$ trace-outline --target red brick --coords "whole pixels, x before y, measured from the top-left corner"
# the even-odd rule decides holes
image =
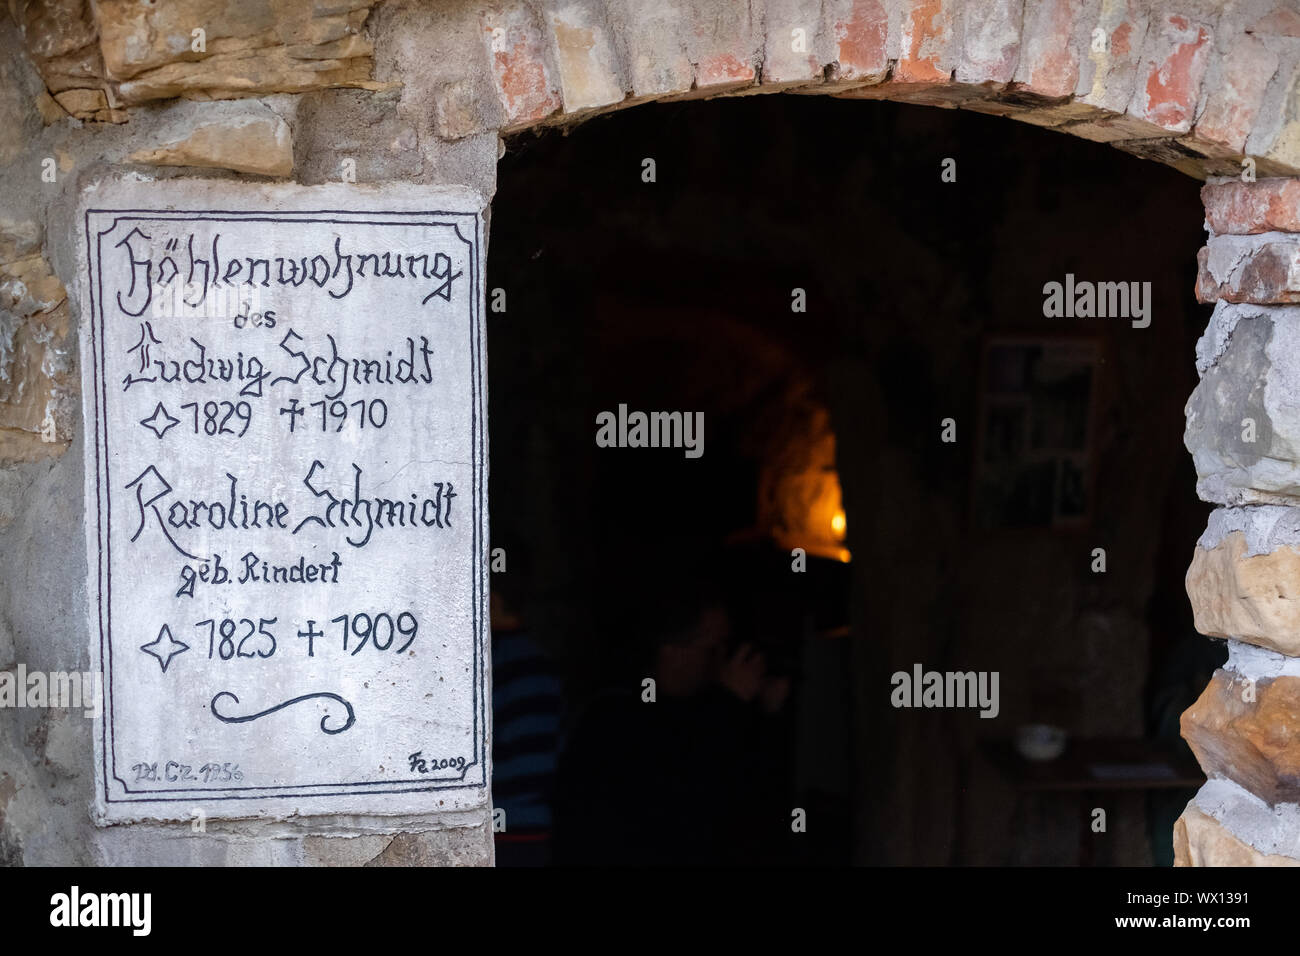
[[[1300,303],[1300,240],[1267,239],[1230,235],[1212,237],[1198,255],[1198,275],[1196,289],[1197,300],[1204,303],[1223,301],[1234,303],[1279,304]]]
[[[895,67],[890,83],[911,84],[942,84],[950,81],[956,58],[956,5],[954,0],[909,0],[903,15],[901,55]]]
[[[506,129],[521,128],[543,120],[561,108],[561,97],[546,57],[547,35],[528,7],[521,3],[513,3],[504,7],[485,10],[481,16],[485,42],[491,60],[494,79],[500,100],[507,117]]]
[[[1136,90],[1128,111],[1131,115],[1165,130],[1180,133],[1190,130],[1194,118],[1203,79],[1208,68],[1212,34],[1209,27],[1177,14],[1172,14],[1152,23],[1148,31]]]
[[[1247,31],[1257,34],[1300,37],[1300,11],[1285,3],[1278,3],[1272,11],[1250,26]]]
[[[752,63],[738,59],[734,53],[728,52],[709,54],[698,63],[696,74],[696,86],[701,89],[709,87],[742,85],[751,83],[757,78]]]
[[[633,94],[637,99],[689,93],[694,80],[693,65],[683,48],[682,39],[687,32],[686,22],[680,7],[667,4],[649,4],[635,0],[626,0],[620,6],[626,25],[625,39],[628,67]]]
[[[1043,0],[1037,3],[1026,3],[1023,32],[1019,62],[1015,77],[1017,87],[1048,98],[1062,98],[1074,94],[1079,78],[1080,63],[1078,37],[1084,0]]]
[[[1117,114],[1124,113],[1132,100],[1137,83],[1141,54],[1149,23],[1148,14],[1138,0],[1106,0],[1096,17],[1086,20],[1078,37],[1086,54],[1080,62],[1080,81],[1075,93],[1080,101]],[[1100,29],[1104,42],[1100,49],[1094,49],[1093,35]]]
[[[572,112],[609,106],[621,102],[625,95],[611,36],[601,8],[592,0],[584,0],[548,10],[546,14],[552,37],[565,112]]]
[[[1205,106],[1193,132],[1194,144],[1212,148],[1217,146],[1231,153],[1240,154],[1253,127],[1270,80],[1278,68],[1278,59],[1261,40],[1247,34],[1235,37],[1228,52],[1211,74]]]
[[[956,82],[980,84],[1001,87],[1012,80],[1019,59],[1024,0],[972,0],[963,7],[961,52],[955,75]]]
[[[837,78],[841,80],[862,80],[868,82],[879,82],[887,75],[889,64],[887,45],[889,22],[887,13],[880,0],[832,0],[834,5],[830,12],[830,28],[835,59],[838,63]]]
[[[689,8],[691,32],[687,39],[688,55],[696,65],[695,85],[697,92],[710,93],[751,85],[757,78],[754,28],[748,4],[716,4],[709,0],[691,0],[683,5]]]
[[[819,39],[821,10],[818,4],[810,4],[802,0],[767,0],[765,13],[766,31],[762,75],[763,84],[795,85],[822,81],[824,64],[820,55]],[[803,31],[803,50],[794,50],[796,30]]]
[[[1247,235],[1273,231],[1300,232],[1300,179],[1268,179],[1250,183],[1235,181],[1207,185],[1200,190],[1206,213],[1206,220],[1213,234]]]

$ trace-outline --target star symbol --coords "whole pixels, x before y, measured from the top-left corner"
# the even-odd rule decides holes
[[[165,673],[172,658],[190,649],[188,645],[173,638],[168,625],[164,624],[161,629],[157,638],[153,642],[140,646],[142,651],[154,657],[159,661],[162,671]]]
[[[173,417],[168,412],[160,401],[150,418],[142,419],[139,423],[152,430],[160,441],[170,428],[178,424],[179,420]]]

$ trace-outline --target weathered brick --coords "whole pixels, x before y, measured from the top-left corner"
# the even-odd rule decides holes
[[[578,0],[547,9],[546,15],[552,38],[554,55],[558,70],[562,97],[565,111],[570,113],[612,105],[624,99],[624,92],[617,58],[603,8],[593,0]]]
[[[1019,60],[1021,39],[1021,24],[1023,13],[1024,0],[973,0],[962,7],[962,36],[959,59],[956,67],[955,80],[960,83],[985,84],[1000,88],[1012,80]]]
[[[1138,83],[1127,111],[1130,116],[1167,131],[1183,133],[1190,129],[1194,118],[1202,84],[1209,62],[1212,34],[1210,27],[1178,14],[1169,14],[1153,22],[1147,31],[1138,74]]]
[[[757,78],[755,61],[757,54],[753,22],[749,4],[716,4],[707,0],[692,0],[684,5],[688,8],[691,29],[688,39],[688,54],[695,66],[695,90],[707,94],[732,90],[753,84]]]
[[[481,19],[498,95],[507,118],[506,131],[531,125],[544,119],[562,108],[561,97],[546,56],[547,38],[545,31],[528,6],[520,1],[503,6],[484,9]]]
[[[1076,94],[1078,101],[1115,113],[1124,113],[1133,98],[1141,56],[1149,21],[1148,13],[1139,0],[1102,0],[1095,16],[1085,19],[1080,36],[1086,54],[1080,62],[1080,76]]]
[[[1300,801],[1300,678],[1286,676],[1249,682],[1233,671],[1219,669],[1196,702],[1180,716],[1180,730],[1206,774],[1231,779],[1270,804]]]
[[[1073,94],[1079,79],[1079,45],[1077,37],[1084,0],[1044,0],[1025,4],[1023,33],[1018,64],[1015,74],[1016,86],[1047,98],[1064,98]]]
[[[765,22],[766,26],[762,78],[764,85],[788,85],[820,81],[823,77],[824,62],[819,45],[821,31],[819,6],[799,0],[767,0]]]
[[[1212,233],[1218,235],[1248,235],[1274,231],[1289,232],[1300,232],[1300,179],[1262,179],[1253,183],[1234,181],[1211,184],[1202,188],[1201,196],[1206,212],[1206,220]]]
[[[958,4],[953,0],[910,0],[904,7],[901,31],[901,53],[889,82],[901,84],[941,84],[949,82],[959,54],[957,35]]]
[[[1246,143],[1246,153],[1259,159],[1259,171],[1266,175],[1284,175],[1300,170],[1300,58],[1293,53],[1279,68],[1268,87]]]
[[[1207,94],[1204,109],[1188,141],[1201,149],[1212,151],[1218,148],[1229,154],[1240,154],[1252,129],[1268,85],[1278,66],[1278,58],[1263,41],[1251,35],[1244,34],[1234,38],[1227,53],[1212,66],[1207,82]]]
[[[1197,299],[1204,303],[1223,300],[1231,303],[1285,304],[1300,302],[1300,239],[1268,239],[1260,237],[1224,235],[1212,237],[1198,255]]]
[[[687,34],[686,20],[680,7],[671,3],[645,3],[640,0],[615,0],[610,5],[622,17],[629,78],[634,98],[642,99],[689,93],[694,80],[694,68],[683,43]]]
[[[859,80],[869,83],[881,82],[888,74],[889,60],[887,45],[889,29],[889,17],[881,0],[827,0],[827,14],[834,59],[837,64],[836,78],[843,81]]]
[[[1276,3],[1271,11],[1248,26],[1248,32],[1270,35],[1300,37],[1300,11],[1286,0]]]

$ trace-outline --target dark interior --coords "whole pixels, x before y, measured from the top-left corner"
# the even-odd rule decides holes
[[[562,728],[557,772],[515,773],[523,752],[497,753],[496,802],[511,814],[510,777],[528,778],[558,809],[528,854],[498,833],[498,862],[597,862],[627,862],[718,862],[799,863],[1169,865],[1172,823],[1195,787],[1176,725],[1223,652],[1194,632],[1182,580],[1209,507],[1197,501],[1191,460],[1181,443],[1184,402],[1196,383],[1192,349],[1210,310],[1194,301],[1195,253],[1204,240],[1197,180],[1106,146],[975,112],[821,97],[774,95],[644,106],[593,120],[572,131],[516,135],[500,164],[488,260],[489,331],[492,545],[506,556],[493,582],[547,658],[533,663],[559,681],[550,701]],[[664,702],[641,699],[658,633],[687,626],[705,591],[728,609],[727,655],[743,644],[762,652],[766,676],[789,678],[789,692],[744,766],[706,709],[683,712],[668,732]],[[1045,282],[1077,279],[1151,283],[1151,320],[1044,317]],[[705,449],[598,447],[597,415],[626,409],[703,412]],[[998,673],[997,717],[969,708],[894,707],[893,674],[923,670]],[[1068,743],[1056,760],[1030,762],[1016,752],[1017,729],[1036,723],[1062,728]],[[592,716],[610,696],[624,700],[638,731]],[[727,827],[739,835],[721,850],[710,841]],[[497,701],[498,748],[510,713]],[[956,159],[956,182],[941,180],[944,159]]]

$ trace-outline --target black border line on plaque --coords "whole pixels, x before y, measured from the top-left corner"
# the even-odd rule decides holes
[[[480,551],[484,467],[486,462],[485,432],[478,427],[483,408],[479,288],[482,212],[438,210],[426,211],[286,210],[274,216],[247,210],[122,208],[86,208],[84,215],[90,306],[90,338],[94,378],[97,552],[99,574],[96,598],[100,632],[100,673],[107,690],[107,713],[100,731],[105,804],[160,803],[231,800],[265,800],[461,790],[487,786],[486,719],[486,693],[480,694],[483,678],[483,563]],[[387,225],[448,228],[470,248],[470,317],[472,500],[471,614],[473,631],[473,681],[471,690],[473,761],[465,767],[458,780],[427,778],[230,788],[181,788],[134,791],[117,775],[115,745],[112,735],[111,612],[105,627],[105,594],[111,609],[111,551],[107,565],[104,559],[111,523],[111,493],[107,482],[108,428],[99,401],[107,405],[102,281],[102,239],[122,221],[320,222],[338,225]],[[473,220],[473,239],[465,239],[456,223],[411,221],[411,217],[447,217]],[[179,794],[175,796],[114,797],[110,792],[108,766],[110,754],[113,762],[113,777],[127,794]],[[90,216],[115,215],[114,221],[91,241]],[[301,792],[323,787],[366,787],[374,789]],[[464,782],[465,775],[476,765],[480,768],[480,780]],[[357,218],[366,216],[407,217],[376,220]],[[325,219],[326,215],[341,215],[353,218]],[[275,792],[246,793],[255,790]]]

